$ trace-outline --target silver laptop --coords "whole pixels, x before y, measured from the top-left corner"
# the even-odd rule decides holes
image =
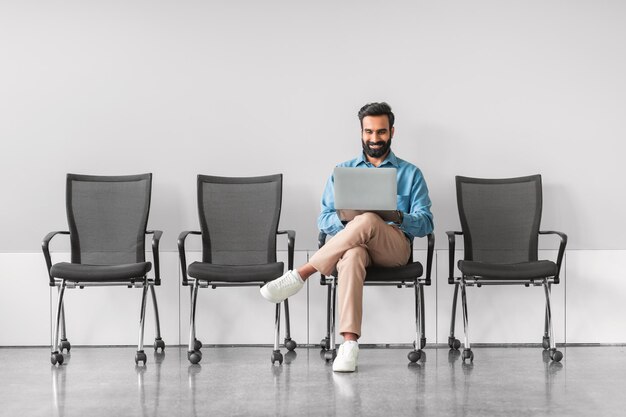
[[[336,167],[333,174],[334,178],[334,186],[335,208],[340,219],[345,222],[352,220],[355,216],[364,212],[374,212],[386,221],[399,222],[400,218],[397,209],[397,174],[395,168],[368,168]]]

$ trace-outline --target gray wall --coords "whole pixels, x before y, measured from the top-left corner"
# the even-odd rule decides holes
[[[458,227],[453,180],[455,174],[496,177],[543,173],[545,188],[544,226],[568,232],[572,249],[623,249],[625,199],[620,193],[626,104],[626,4],[618,1],[471,1],[342,1],[297,2],[271,1],[135,1],[131,2],[61,1],[1,2],[0,11],[2,62],[0,69],[0,135],[3,145],[1,186],[6,196],[2,205],[0,252],[36,251],[46,231],[65,227],[64,176],[67,172],[104,174],[155,173],[151,226],[165,230],[163,249],[173,249],[178,231],[197,225],[195,206],[195,174],[254,175],[281,172],[286,176],[282,226],[298,230],[297,248],[315,248],[315,222],[324,181],[335,164],[359,153],[358,108],[367,101],[387,100],[397,113],[396,153],[421,167],[431,188],[439,247],[445,247],[442,231]]]
[[[297,248],[303,256],[315,249],[316,221],[323,184],[335,163],[355,157],[360,150],[357,109],[366,102],[387,100],[397,115],[394,151],[422,168],[432,193],[438,251],[446,250],[444,230],[458,229],[453,175],[504,177],[541,173],[544,181],[544,228],[564,231],[571,237],[568,248],[582,268],[577,295],[605,279],[607,291],[599,294],[597,300],[623,290],[620,268],[625,233],[622,157],[626,107],[626,3],[615,1],[333,1],[299,2],[283,0],[253,1],[0,1],[0,137],[2,141],[0,186],[4,196],[0,209],[0,251],[5,265],[0,280],[17,288],[25,281],[44,287],[45,275],[27,277],[19,267],[24,252],[41,270],[40,241],[47,231],[66,229],[64,198],[66,172],[101,174],[155,173],[150,227],[164,230],[162,249],[173,254],[179,231],[197,227],[194,180],[197,174],[245,176],[284,173],[283,227],[297,230]],[[2,295],[8,314],[15,304]],[[177,273],[174,255],[168,268]],[[541,247],[551,249],[554,242],[545,241]]]

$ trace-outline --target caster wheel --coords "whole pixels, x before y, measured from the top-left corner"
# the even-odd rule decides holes
[[[324,358],[326,362],[331,362],[335,359],[336,355],[336,351],[335,349],[329,350],[331,349],[324,351]]]
[[[460,340],[452,337],[449,337],[448,340],[448,344],[451,350],[452,349],[457,350],[460,348],[461,344]]]
[[[297,345],[297,343],[291,339],[285,339],[285,344],[284,342],[285,348],[289,351],[293,351],[296,349]]]
[[[147,357],[144,351],[137,351],[136,354],[135,358],[135,362],[138,366],[139,362],[143,362],[144,367],[145,366],[147,362]]]
[[[283,356],[281,352],[279,351],[273,351],[272,355],[271,356],[271,360],[272,364],[275,364],[278,360],[279,365],[282,365],[283,360]]]
[[[64,357],[63,357],[62,353],[57,352],[53,352],[51,355],[51,364],[54,365],[59,364],[57,365],[62,365],[64,361]]]
[[[546,350],[550,348],[550,338],[545,336],[544,335],[542,342],[542,346],[544,350]]]
[[[201,361],[202,357],[202,353],[199,351],[192,351],[187,353],[189,362],[193,364],[197,364]]]
[[[327,338],[325,338],[320,341],[320,345],[321,349],[325,350],[329,349],[329,339]]]
[[[559,351],[555,349],[551,354],[551,359],[556,362],[560,362],[562,360],[563,356],[562,352]]]
[[[462,354],[462,359],[465,364],[466,359],[470,359],[469,360],[471,364],[473,362],[474,356],[473,352],[469,349],[464,349],[463,353]]]
[[[71,345],[69,341],[66,340],[68,339],[62,339],[60,345],[60,353],[63,353],[64,348],[68,354],[69,353],[71,349]]]
[[[199,352],[202,347],[203,346],[201,341],[197,339],[195,339],[194,342],[194,350]]]
[[[165,345],[164,341],[160,338],[157,338],[156,340],[155,338],[154,349],[156,353],[160,347],[162,354],[164,351]]]
[[[411,363],[415,363],[419,361],[421,358],[422,354],[422,350],[421,349],[419,350],[414,350],[408,353],[408,358]]]

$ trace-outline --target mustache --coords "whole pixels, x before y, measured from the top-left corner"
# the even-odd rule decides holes
[[[370,147],[373,146],[384,146],[385,144],[385,142],[383,141],[379,141],[375,142],[371,141],[369,141],[365,143]]]

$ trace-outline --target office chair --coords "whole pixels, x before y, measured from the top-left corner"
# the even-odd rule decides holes
[[[105,286],[122,286],[143,288],[140,315],[140,330],[135,362],[146,364],[146,355],[143,349],[144,325],[147,291],[150,290],[155,312],[156,334],[154,349],[164,351],[165,344],[161,338],[157,301],[154,286],[160,284],[158,247],[162,232],[158,230],[146,230],[150,205],[152,174],[121,176],[97,176],[68,174],[66,186],[66,207],[69,231],[54,231],[43,237],[42,248],[47,267],[50,286],[59,288],[51,356],[51,363],[61,365],[64,361],[63,350],[70,351],[71,346],[66,336],[64,297],[66,288],[79,288]],[[71,262],[52,263],[49,247],[52,238],[59,234],[69,235],[71,250]],[[147,276],[152,266],[145,258],[145,238],[147,234],[152,235],[152,250],[155,269],[153,279]]]
[[[543,286],[546,298],[544,332],[542,347],[548,351],[551,359],[557,362],[564,356],[556,348],[553,332],[551,308],[551,285],[560,283],[559,274],[568,236],[558,231],[539,231],[542,208],[541,175],[506,179],[481,179],[456,176],[457,201],[462,231],[448,231],[449,249],[449,284],[455,285],[454,291],[450,332],[448,340],[449,347],[456,350],[460,348],[460,342],[454,335],[457,299],[459,288],[461,292],[464,328],[464,349],[462,355],[463,363],[468,359],[472,362],[474,357],[469,340],[466,286],[505,285]],[[556,263],[548,260],[538,260],[538,245],[539,235],[555,234],[561,239]],[[454,277],[455,239],[456,235],[462,235],[464,243],[464,259],[458,261],[458,267],[461,272],[461,277]]]
[[[196,308],[198,288],[261,286],[283,274],[284,264],[276,261],[276,236],[286,234],[288,238],[288,267],[293,270],[295,232],[291,230],[278,231],[282,197],[282,174],[266,176],[239,178],[198,175],[197,183],[198,207],[201,231],[183,231],[178,237],[178,245],[182,275],[182,286],[190,286],[190,329],[188,349],[188,359],[193,364],[200,363],[202,342],[196,338]],[[185,247],[185,241],[189,234],[202,236],[202,262],[194,262],[187,266]],[[276,306],[274,348],[271,358],[272,364],[284,361],[279,348],[281,306],[279,302]],[[290,352],[298,345],[290,337],[289,311],[288,300],[284,300],[286,331],[284,345]]]
[[[365,286],[395,286],[399,288],[414,288],[415,296],[415,309],[416,339],[413,343],[414,349],[408,353],[408,358],[411,363],[415,363],[421,359],[425,359],[425,354],[422,349],[426,346],[425,328],[424,285],[431,285],[431,270],[434,251],[435,236],[429,233],[426,238],[428,243],[426,269],[426,274],[423,278],[423,267],[421,263],[413,260],[413,240],[411,244],[410,257],[406,265],[398,267],[381,267],[371,266],[366,268]],[[337,276],[337,270],[329,277],[321,274],[320,285],[327,285],[327,327],[326,336],[320,342],[324,359],[328,362],[333,361],[337,354],[335,338],[335,317],[336,291],[338,283]],[[327,236],[324,232],[320,232],[318,239],[319,249],[325,244]]]

